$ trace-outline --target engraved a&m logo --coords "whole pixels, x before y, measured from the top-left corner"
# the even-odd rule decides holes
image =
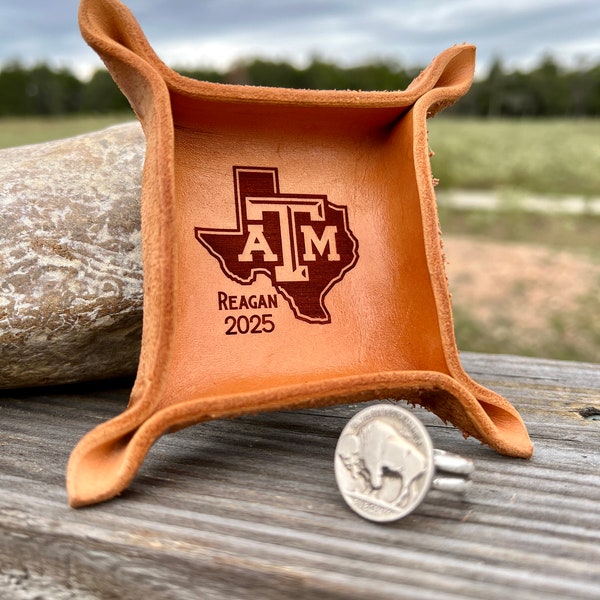
[[[235,166],[233,170],[235,190],[236,226],[232,229],[219,229],[195,228],[195,237],[218,261],[225,275],[243,285],[252,285],[259,273],[266,274],[277,291],[287,300],[296,318],[311,323],[330,323],[332,318],[325,305],[325,296],[355,265],[358,259],[358,242],[349,227],[347,208],[329,202],[327,196],[318,194],[284,193],[280,191],[278,168],[272,168]]]

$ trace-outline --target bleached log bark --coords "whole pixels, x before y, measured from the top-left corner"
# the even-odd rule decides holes
[[[0,388],[55,384],[135,374],[140,344],[142,315],[142,277],[139,202],[145,139],[137,122],[70,139],[0,151]]]

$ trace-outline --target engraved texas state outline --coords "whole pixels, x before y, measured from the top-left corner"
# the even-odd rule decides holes
[[[246,285],[253,283],[260,272],[267,275],[275,288],[288,302],[297,319],[313,323],[330,323],[331,318],[324,301],[327,294],[358,261],[358,242],[349,227],[346,207],[331,204],[325,195],[280,193],[278,168],[244,167],[233,167],[235,189],[236,225],[235,229],[211,229],[195,227],[195,237],[218,261],[225,275],[236,282]]]

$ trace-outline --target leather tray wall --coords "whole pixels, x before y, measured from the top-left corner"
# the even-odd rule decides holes
[[[505,455],[529,457],[533,448],[517,411],[503,398],[473,382],[461,368],[455,342],[427,145],[426,119],[467,92],[474,70],[474,47],[466,45],[446,49],[404,92],[309,91],[222,85],[185,79],[165,66],[154,53],[129,10],[115,0],[83,0],[79,10],[83,36],[101,56],[141,120],[148,143],[142,191],[142,223],[145,297],[142,354],[128,409],[83,437],[71,456],[67,478],[70,504],[78,506],[108,499],[127,487],[153,442],[162,434],[210,419],[264,411],[393,397],[422,405]]]

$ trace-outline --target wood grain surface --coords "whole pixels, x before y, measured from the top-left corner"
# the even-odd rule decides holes
[[[348,598],[468,598],[563,599],[600,597],[600,365],[466,354],[463,362],[473,378],[505,395],[522,413],[536,447],[531,461],[502,457],[420,409],[414,410],[427,426],[436,447],[461,453],[476,462],[473,486],[464,498],[432,491],[412,515],[394,524],[378,525],[362,520],[346,507],[336,487],[333,470],[333,454],[337,438],[348,419],[363,406],[354,405],[307,411],[273,413],[204,424],[162,438],[151,451],[136,479],[124,494],[111,502],[79,510],[68,509],[64,484],[65,467],[71,449],[86,430],[122,411],[127,403],[130,381],[31,390],[3,391],[0,400],[0,599],[114,599]]]

